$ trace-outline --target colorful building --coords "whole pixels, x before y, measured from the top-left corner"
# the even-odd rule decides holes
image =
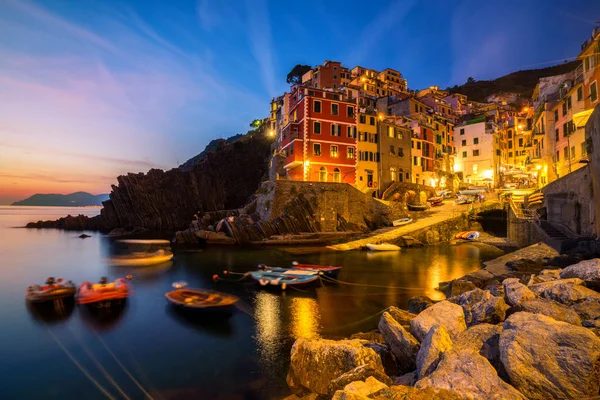
[[[459,125],[454,128],[454,139],[456,144],[457,154],[455,161],[454,171],[461,176],[463,181],[470,184],[492,187],[496,187],[499,182],[499,166],[500,162],[499,151],[499,130],[497,125],[491,119],[484,116],[479,117],[465,122]]]
[[[412,130],[404,126],[402,118],[385,117],[380,119],[378,126],[379,148],[381,156],[380,187],[382,191],[386,189],[395,182],[411,182],[411,148]]]
[[[347,68],[342,66],[340,62],[334,61],[325,61],[322,65],[318,66],[304,74],[302,78],[302,83],[304,86],[308,86],[319,89],[330,88],[338,89],[350,83],[351,77]]]
[[[290,96],[288,124],[282,129],[279,151],[284,152],[285,158],[284,166],[288,178],[293,180],[356,183],[357,155],[357,119],[356,104],[345,99],[344,92],[330,89],[323,90],[295,85],[291,91]]]
[[[379,150],[379,139],[377,126],[378,122],[376,113],[373,109],[369,110],[359,108],[358,119],[358,143],[357,188],[364,191],[373,190],[379,190],[380,179],[379,178],[380,163],[381,157]]]
[[[596,27],[593,32],[591,37],[581,45],[581,52],[577,58],[583,62],[583,92],[585,104],[584,105],[586,110],[592,109],[598,104],[600,96],[599,92],[600,78],[600,27]]]

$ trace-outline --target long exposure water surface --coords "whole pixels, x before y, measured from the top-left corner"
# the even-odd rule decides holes
[[[109,379],[131,398],[144,398],[143,392],[127,375],[119,363],[155,398],[236,399],[276,399],[289,394],[285,381],[291,346],[297,337],[342,338],[356,332],[376,329],[378,312],[390,305],[406,307],[409,297],[423,294],[439,300],[443,295],[435,290],[439,282],[459,277],[480,267],[481,261],[490,257],[473,245],[437,246],[404,250],[400,253],[332,252],[297,256],[280,249],[245,249],[237,247],[216,247],[194,252],[177,252],[172,263],[163,266],[134,269],[110,267],[105,260],[111,241],[96,232],[88,232],[92,237],[79,240],[79,232],[14,228],[39,219],[52,219],[69,214],[97,215],[98,208],[0,207],[0,255],[1,259],[0,302],[0,399],[47,398],[73,398],[100,399],[106,397],[85,373],[116,398],[124,397]],[[79,307],[61,320],[44,318],[26,306],[24,299],[25,288],[32,283],[43,283],[48,276],[62,277],[78,283],[85,280],[96,281],[100,276],[116,277],[133,274],[134,293],[123,312],[98,317]],[[413,290],[343,285],[329,285],[304,292],[292,291],[281,294],[260,290],[253,284],[213,282],[212,276],[225,270],[244,272],[255,269],[258,263],[286,266],[294,260],[309,263],[343,266],[339,279],[344,281],[386,286],[409,287]],[[163,298],[173,282],[185,280],[192,287],[208,288],[234,293],[243,299],[242,309],[227,320],[197,320],[173,311]]]

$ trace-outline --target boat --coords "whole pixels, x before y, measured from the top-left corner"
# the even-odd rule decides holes
[[[77,298],[77,303],[96,306],[100,307],[109,306],[112,304],[119,304],[124,302],[129,297],[130,291],[129,285],[125,279],[119,278],[112,282],[108,282],[107,277],[102,277],[98,283],[94,284],[88,281],[82,283],[78,289]]]
[[[444,203],[443,199],[435,202],[432,202],[430,203],[431,207],[435,207],[442,206]]]
[[[460,197],[456,200],[456,204],[459,205],[468,204],[472,204],[474,199],[465,197]]]
[[[200,311],[209,313],[226,314],[230,314],[233,312],[237,302],[239,301],[239,297],[229,294],[205,289],[179,288],[165,294],[166,299],[173,305],[181,309]]]
[[[485,189],[470,189],[468,190],[460,190],[459,193],[461,195],[475,195],[483,193],[487,192],[486,191]]]
[[[480,237],[480,232],[476,231],[465,231],[458,233],[456,236],[457,239],[474,240]]]
[[[436,203],[441,202],[445,199],[444,198],[443,196],[435,196],[430,198],[426,200],[431,203]]]
[[[31,285],[26,290],[26,300],[31,303],[38,303],[51,302],[72,299],[76,292],[75,284],[70,280],[65,282],[62,278],[55,279],[54,277],[49,277],[44,286],[36,285]]]
[[[301,264],[294,261],[292,264],[292,269],[298,269],[303,270],[316,271],[330,277],[337,277],[342,267],[338,266],[328,266],[308,264]]]
[[[305,286],[315,282],[319,279],[319,272],[312,270],[289,269],[281,268],[267,268],[267,269],[251,272],[250,276],[264,287],[272,287],[286,290],[288,286],[294,287],[301,286]]]
[[[400,247],[392,244],[387,243],[384,243],[380,244],[367,244],[366,246],[368,250],[375,251],[400,251],[401,249]]]
[[[425,204],[424,205],[420,205],[408,204],[407,206],[410,212],[411,211],[425,211],[427,210],[429,206]]]
[[[173,258],[173,254],[170,250],[170,242],[167,240],[131,240],[117,240],[117,246],[122,248],[117,250],[121,254],[116,254],[109,258],[110,265],[122,267],[136,267],[160,264],[169,261]]]
[[[414,220],[411,218],[406,217],[408,218],[404,218],[396,220],[393,221],[392,224],[394,227],[401,226],[411,223]]]

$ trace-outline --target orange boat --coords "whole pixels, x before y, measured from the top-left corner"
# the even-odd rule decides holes
[[[112,282],[108,282],[107,277],[102,277],[97,284],[93,284],[90,282],[84,282],[80,285],[77,296],[77,303],[98,306],[108,306],[112,303],[120,303],[126,300],[130,293],[130,286],[124,278],[119,278]]]

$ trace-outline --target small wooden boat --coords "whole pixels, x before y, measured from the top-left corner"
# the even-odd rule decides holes
[[[368,250],[375,251],[400,251],[401,249],[400,247],[392,244],[387,243],[384,243],[380,244],[367,244],[366,246]]]
[[[456,235],[456,239],[473,240],[478,239],[480,236],[480,232],[476,231],[463,231]]]
[[[170,250],[170,242],[167,240],[121,240],[117,241],[118,245],[126,248],[127,252],[110,257],[109,262],[112,266],[127,267],[136,267],[160,264],[169,261],[173,258],[173,254]]]
[[[441,202],[445,199],[444,198],[443,196],[435,196],[437,197],[432,197],[426,200],[430,203],[436,203]]]
[[[279,288],[284,290],[289,286],[304,286],[316,282],[319,278],[319,272],[312,270],[289,269],[281,268],[266,268],[268,269],[251,272],[250,276],[264,287],[268,287]]]
[[[431,207],[435,207],[442,206],[444,203],[443,198],[442,200],[434,202],[432,202],[430,203]]]
[[[394,227],[401,226],[411,223],[414,220],[411,218],[406,217],[408,218],[404,218],[396,220],[393,221],[392,224]]]
[[[129,297],[130,291],[129,285],[125,279],[121,278],[116,279],[114,282],[108,282],[107,277],[102,277],[97,285],[90,282],[83,282],[80,286],[77,295],[77,303],[91,305],[100,307],[109,306],[113,303],[122,303]]]
[[[316,271],[330,277],[337,277],[342,267],[338,266],[327,266],[308,264],[301,264],[294,262],[291,264],[293,265],[292,269],[296,269],[312,271]]]
[[[408,204],[407,206],[409,211],[425,211],[427,210],[429,206],[425,204],[424,205],[420,205]]]
[[[66,300],[71,299],[74,297],[76,290],[74,283],[71,281],[65,281],[61,278],[56,279],[52,277],[49,277],[44,286],[36,285],[29,286],[26,290],[26,301],[33,303],[38,303],[51,302],[59,300]]]
[[[233,312],[235,305],[240,299],[236,296],[225,293],[202,289],[182,288],[166,293],[165,296],[171,304],[182,309],[200,311],[214,313],[220,313],[229,314]]]

